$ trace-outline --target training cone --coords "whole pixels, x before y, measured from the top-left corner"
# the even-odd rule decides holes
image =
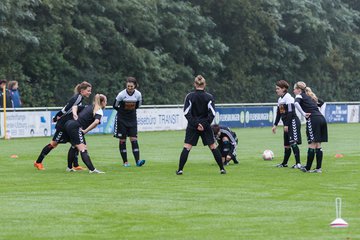
[[[335,220],[331,222],[330,226],[334,228],[341,228],[348,227],[348,223],[344,220],[341,218],[336,218]]]
[[[9,157],[11,158],[18,158],[18,155],[14,154]]]
[[[343,158],[345,156],[342,154],[335,154],[335,158]]]
[[[348,223],[344,220],[341,217],[341,211],[342,199],[338,197],[335,199],[336,213],[336,219],[330,223],[330,226],[334,228],[341,228],[348,227]]]

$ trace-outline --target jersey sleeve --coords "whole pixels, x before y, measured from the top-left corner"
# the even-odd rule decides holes
[[[137,96],[136,109],[140,107],[141,106],[143,101],[141,92],[137,91],[138,95]]]
[[[113,108],[118,111],[120,108],[122,101],[123,103],[124,95],[124,91],[121,91],[116,97],[114,102],[113,104]]]
[[[280,120],[281,116],[279,106],[277,108],[275,121],[274,122],[274,126],[277,126]]]
[[[297,95],[295,98],[295,102],[294,104],[296,108],[301,114],[301,115],[306,116],[306,114],[302,108],[300,104],[302,100],[302,96],[301,95]]]
[[[81,95],[77,94],[73,96],[69,101],[63,108],[63,109],[58,112],[54,117],[54,121],[56,121],[57,117],[61,117],[65,114],[71,111],[72,107],[75,105],[81,105],[83,99]]]
[[[185,99],[184,106],[184,115],[188,122],[188,125],[193,126],[191,127],[197,128],[197,127],[199,123],[196,118],[193,117],[191,112],[192,104],[191,98],[191,94],[188,94]]]
[[[208,103],[208,114],[207,121],[202,123],[203,126],[206,127],[210,126],[212,122],[215,117],[215,105],[213,97]]]
[[[103,116],[103,110],[101,109],[99,109],[95,114],[94,118],[99,120],[101,124],[101,120]]]

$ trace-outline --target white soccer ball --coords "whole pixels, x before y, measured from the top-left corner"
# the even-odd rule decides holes
[[[265,150],[262,155],[264,161],[265,160],[272,160],[274,157],[274,153],[270,150]]]

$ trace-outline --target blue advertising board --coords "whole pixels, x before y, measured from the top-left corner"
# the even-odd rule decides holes
[[[241,107],[221,108],[216,108],[215,123],[226,126],[235,128],[254,127],[265,127],[272,126],[274,117],[273,108],[272,106],[263,106],[261,107]]]
[[[348,109],[347,105],[343,104],[339,105],[335,104],[327,104],[325,111],[325,117],[328,123],[346,123],[347,121],[348,113]]]

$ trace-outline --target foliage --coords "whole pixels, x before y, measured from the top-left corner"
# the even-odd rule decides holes
[[[192,89],[194,75],[203,74],[208,82],[208,90],[214,94],[218,102],[273,102],[276,97],[273,89],[274,81],[283,78],[292,83],[302,79],[325,101],[357,101],[359,94],[360,73],[357,67],[360,62],[360,7],[356,0],[339,0],[300,1],[292,0],[178,0],[174,1],[158,0],[103,1],[55,0],[10,1],[6,0],[0,2],[0,78],[20,80],[20,89],[25,106],[46,106],[63,105],[73,92],[73,86],[85,79],[93,84],[93,92],[101,92],[109,96],[109,103],[123,87],[126,76],[135,76],[138,80],[145,99],[145,104],[170,104],[181,103],[186,93]]]

